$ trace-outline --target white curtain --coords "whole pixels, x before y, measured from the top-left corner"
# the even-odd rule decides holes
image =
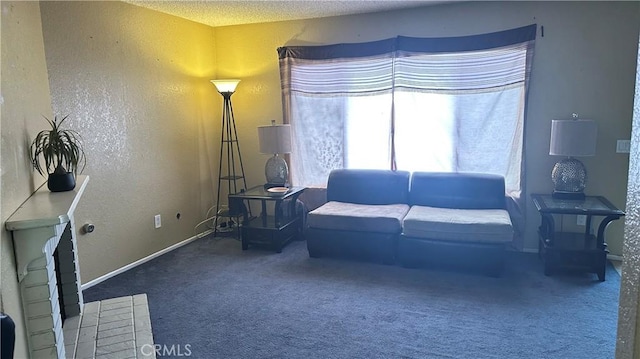
[[[293,142],[290,158],[291,166],[290,170],[292,183],[309,187],[324,187],[330,170],[340,168],[360,168],[381,169],[388,168],[391,161],[391,110],[392,102],[391,91],[393,82],[392,59],[389,55],[341,60],[326,61],[289,59],[294,63],[290,68],[291,85],[286,91],[292,94],[288,99],[290,103],[290,114]]]

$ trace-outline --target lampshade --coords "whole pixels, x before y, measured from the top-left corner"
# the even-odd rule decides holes
[[[572,157],[589,156],[594,156],[596,151],[597,126],[594,120],[578,119],[572,119],[568,120],[552,120],[551,137],[549,155],[555,155]]]
[[[219,93],[234,93],[237,86],[240,81],[239,79],[223,79],[221,80],[211,80],[211,84],[212,82],[216,87]]]
[[[290,125],[276,125],[275,124],[268,126],[262,126],[258,127],[258,131],[260,150],[261,153],[270,154],[282,154],[291,152],[291,134]]]

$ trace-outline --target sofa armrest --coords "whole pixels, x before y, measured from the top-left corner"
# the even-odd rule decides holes
[[[428,172],[414,172],[411,178],[410,197],[409,204],[445,208],[474,209],[506,209],[504,178],[500,175],[476,173],[450,173]]]
[[[389,204],[408,203],[409,195],[409,183],[410,173],[406,171],[376,170],[344,169],[340,169],[331,171],[329,176],[327,188],[327,201],[334,201],[361,204],[373,204],[380,205]]]

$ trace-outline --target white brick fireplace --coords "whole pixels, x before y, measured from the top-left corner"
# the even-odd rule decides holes
[[[63,328],[63,315],[68,318],[78,316],[82,313],[84,304],[82,293],[75,234],[74,211],[89,180],[89,176],[78,176],[76,188],[72,191],[52,193],[43,185],[4,223],[7,230],[12,231],[19,285],[21,293],[29,350],[31,358],[67,358]],[[74,356],[72,348],[69,358]]]

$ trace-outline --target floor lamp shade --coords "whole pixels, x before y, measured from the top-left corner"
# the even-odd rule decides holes
[[[267,162],[265,166],[265,175],[267,183],[264,187],[285,186],[288,181],[288,167],[286,161],[278,155],[291,152],[291,132],[290,125],[277,125],[273,124],[270,126],[264,126],[258,127],[258,132],[260,152],[274,155]]]
[[[211,81],[215,86],[219,93],[234,93],[237,86],[240,81],[241,80],[235,79],[223,79],[219,80],[211,80]]]
[[[583,163],[574,157],[594,156],[596,152],[597,124],[592,120],[579,119],[575,118],[571,120],[552,120],[551,137],[549,155],[566,156],[567,158],[561,160],[556,163],[552,171],[552,180],[554,184],[554,190],[553,195],[558,198],[571,199],[579,199],[584,198],[584,191],[587,180],[587,172]]]

